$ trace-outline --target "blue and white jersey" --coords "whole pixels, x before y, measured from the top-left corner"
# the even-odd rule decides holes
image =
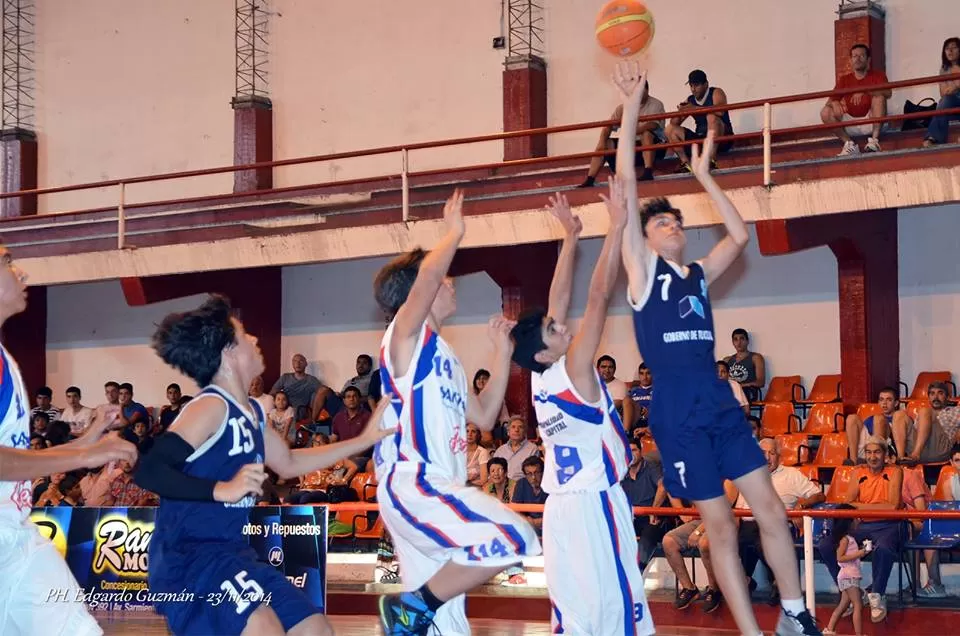
[[[16,363],[5,347],[0,346],[0,445],[17,449],[29,449],[30,428],[29,400],[21,374]],[[0,527],[14,527],[24,525],[31,511],[33,498],[31,481],[26,480],[15,482],[0,482]]]
[[[466,483],[466,415],[468,383],[464,370],[451,347],[425,322],[421,327],[411,361],[404,375],[397,376],[389,352],[395,322],[391,322],[382,340],[380,358],[380,371],[383,391],[392,395],[392,406],[386,410],[382,423],[383,428],[398,427],[395,434],[381,440],[375,447],[374,458],[378,480],[382,482],[393,467],[418,471],[422,468],[426,475],[435,476],[458,483]]]
[[[600,492],[618,484],[626,473],[631,453],[625,429],[605,385],[594,370],[595,380],[602,396],[598,402],[589,402],[578,394],[566,372],[564,356],[542,373],[531,373],[532,394],[545,454],[545,469],[541,487],[550,494],[574,492]]]
[[[201,399],[220,399],[228,407],[223,422],[214,434],[188,457],[182,470],[188,476],[217,481],[230,481],[244,465],[265,462],[264,428],[265,416],[259,401],[249,397],[244,404],[237,403],[233,397],[215,385],[209,385],[181,410],[187,411]],[[256,503],[256,496],[248,495],[235,504],[211,501],[190,501],[162,498],[157,512],[154,541],[170,545],[195,542],[248,543],[242,529],[249,522],[250,510]]]

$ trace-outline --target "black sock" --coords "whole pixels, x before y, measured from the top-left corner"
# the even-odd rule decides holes
[[[429,589],[427,584],[424,585],[416,591],[419,594],[430,611],[434,613],[445,603],[437,598]]]

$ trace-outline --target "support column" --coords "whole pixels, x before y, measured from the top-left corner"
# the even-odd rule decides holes
[[[18,364],[31,400],[31,404],[24,407],[32,408],[32,395],[39,387],[46,384],[46,342],[47,320],[47,286],[28,287],[28,298],[26,311],[9,318],[3,326],[0,338]]]
[[[871,49],[871,69],[885,72],[885,10],[875,2],[868,0],[862,0],[851,2],[843,2],[838,10],[838,17],[835,21],[835,70],[837,78],[852,72],[850,57],[850,48],[856,44],[865,44]]]
[[[232,104],[234,112],[234,165],[244,165],[272,161],[272,103],[268,98],[260,96],[233,97]],[[253,190],[269,189],[273,187],[273,170],[271,166],[234,173],[234,192],[245,192]]]
[[[281,267],[262,268],[121,279],[121,284],[128,306],[141,306],[196,294],[219,293],[229,297],[247,331],[256,336],[265,362],[264,385],[270,388],[280,375],[281,364],[282,290]]]
[[[538,307],[547,308],[549,288],[559,251],[559,244],[551,242],[528,245],[504,246],[459,250],[450,269],[450,276],[461,276],[481,271],[485,272],[502,288],[502,312],[506,318],[515,319],[525,311]],[[510,414],[522,416],[527,424],[528,437],[536,436],[537,419],[532,405],[530,372],[512,363],[505,401]]]
[[[2,189],[4,193],[38,189],[38,147],[36,134],[32,131],[20,128],[12,128],[0,131],[0,145],[2,145],[3,159],[2,172],[3,178]],[[38,195],[26,195],[21,197],[0,199],[0,218],[12,218],[36,215],[38,210]]]
[[[761,254],[766,256],[790,253],[818,246],[829,246],[838,262],[838,280],[842,389],[845,406],[851,410],[861,403],[874,401],[878,390],[885,385],[896,386],[899,379],[899,352],[898,237],[897,209],[757,222],[757,232]]]
[[[534,55],[514,55],[506,59],[502,78],[503,90],[503,128],[505,132],[535,128],[547,127],[547,92],[546,63],[541,57]],[[529,137],[521,137],[504,140],[504,161],[539,157],[545,157],[547,153],[547,138],[545,134]]]

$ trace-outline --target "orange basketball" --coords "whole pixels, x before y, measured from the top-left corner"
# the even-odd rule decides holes
[[[600,45],[609,52],[620,57],[628,57],[643,51],[652,41],[654,33],[654,19],[652,14],[643,2],[635,0],[612,0],[603,6],[597,17],[595,34]]]

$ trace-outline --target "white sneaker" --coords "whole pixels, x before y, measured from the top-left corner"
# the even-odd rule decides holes
[[[868,598],[870,609],[870,618],[873,623],[878,623],[884,620],[887,615],[886,598],[877,593],[869,593]]]
[[[840,153],[838,153],[837,157],[851,156],[855,156],[860,154],[860,150],[856,143],[852,140],[844,143],[844,145]]]
[[[877,138],[870,137],[865,145],[864,150],[866,152],[880,152],[881,150],[879,142]]]

